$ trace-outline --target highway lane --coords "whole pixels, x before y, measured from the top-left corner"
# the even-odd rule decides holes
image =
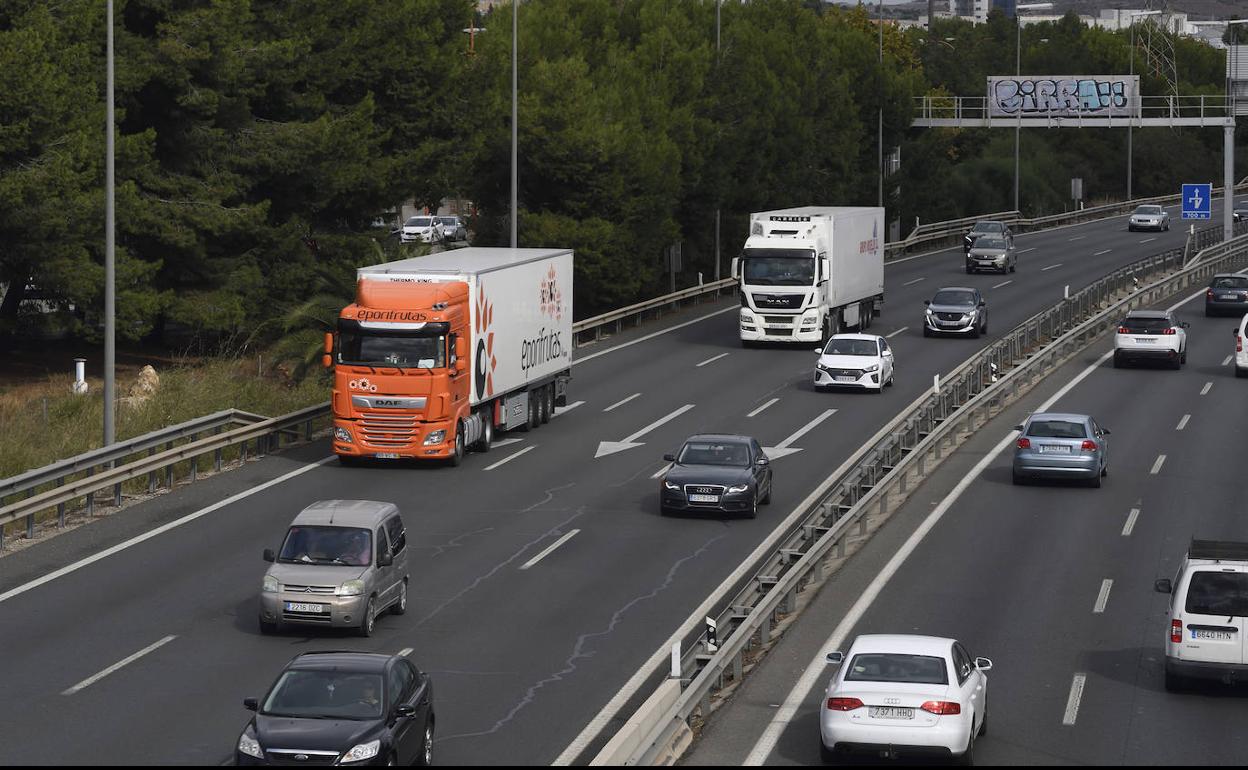
[[[323,467],[4,603],[5,627],[25,630],[5,648],[12,687],[0,720],[21,727],[0,751],[5,757],[44,756],[73,762],[106,755],[140,761],[196,761],[227,752],[243,720],[238,698],[261,690],[287,657],[310,646],[386,650],[416,647],[413,660],[435,672],[439,686],[439,758],[453,762],[550,761],[692,608],[763,538],[772,524],[894,412],[975,348],[973,341],[920,339],[921,300],[939,285],[1014,283],[989,292],[994,333],[1051,303],[1066,282],[1074,286],[1181,238],[1174,232],[1128,250],[1118,222],[1018,237],[1024,253],[1016,276],[964,276],[958,252],[889,266],[887,308],[875,331],[908,330],[892,339],[899,358],[898,386],[884,396],[814,393],[807,383],[814,353],[798,349],[740,350],[732,311],[576,366],[573,394],[585,403],[517,443],[469,460],[461,469]],[[299,506],[325,497],[373,497],[400,502],[418,557],[413,560],[413,608],[405,618],[384,618],[373,640],[318,636],[261,639],[254,630],[255,593],[263,567],[258,550],[275,543]],[[748,430],[774,446],[829,408],[840,410],[793,443],[805,451],[777,460],[777,501],[755,522],[660,518],[653,514],[659,456],[695,430]],[[641,438],[647,445],[594,461],[598,441],[617,441],[687,405],[695,406]],[[73,697],[60,691],[173,633],[177,638]],[[61,729],[39,712],[92,723],[72,744],[57,740]],[[517,568],[573,528],[582,531],[528,571]],[[528,446],[529,452],[489,471],[484,469]],[[775,397],[780,399],[753,418],[744,416]],[[0,563],[4,589],[10,587],[7,559]],[[1063,263],[1043,274],[1030,268]],[[636,392],[642,396],[603,412]]]
[[[1008,448],[971,484],[903,564],[849,634],[884,632],[953,635],[994,661],[989,690],[992,734],[977,744],[978,761],[996,764],[1240,764],[1247,744],[1237,727],[1248,714],[1243,688],[1204,687],[1186,694],[1165,693],[1162,682],[1167,597],[1152,592],[1153,579],[1172,576],[1192,537],[1248,540],[1241,512],[1248,482],[1241,465],[1248,401],[1225,356],[1233,349],[1230,318],[1203,318],[1199,300],[1180,309],[1180,317],[1191,322],[1188,365],[1180,372],[1155,369],[1113,369],[1105,361],[1050,409],[1090,413],[1112,430],[1110,474],[1101,490],[1062,485],[1016,487],[1011,484]],[[831,581],[766,664],[715,718],[686,764],[732,764],[744,761],[805,668],[825,646],[852,603],[909,533],[1026,412],[1051,394],[1050,386],[990,425],[914,495],[844,574]],[[830,668],[818,666],[818,684],[800,695],[800,707],[765,760],[769,765],[818,763],[817,709]],[[1061,383],[1100,358],[1107,344],[1049,380]],[[1083,695],[1071,708],[1071,688],[1077,674],[1083,676]]]

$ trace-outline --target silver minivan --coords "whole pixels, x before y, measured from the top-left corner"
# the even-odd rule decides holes
[[[272,563],[264,577],[261,595],[259,623],[262,633],[275,633],[283,624],[315,625],[338,628],[352,627],[364,636],[372,635],[376,617],[388,609],[398,616],[407,610],[409,581],[405,530],[396,505],[391,503],[361,500],[330,500],[313,503],[298,514],[290,526],[278,553],[265,548],[264,559]]]

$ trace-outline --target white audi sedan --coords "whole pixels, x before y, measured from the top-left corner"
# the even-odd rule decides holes
[[[819,356],[814,375],[814,386],[816,390],[837,386],[868,390],[878,393],[893,382],[894,354],[884,337],[866,334],[839,334],[831,336],[825,346],[815,349]]]
[[[831,763],[846,755],[861,754],[883,758],[926,757],[953,759],[972,765],[975,738],[987,734],[986,673],[992,666],[990,659],[971,656],[962,644],[953,639],[916,635],[863,635],[856,638],[848,653],[829,652],[827,662],[839,665],[828,686],[821,709],[820,728],[824,763]]]

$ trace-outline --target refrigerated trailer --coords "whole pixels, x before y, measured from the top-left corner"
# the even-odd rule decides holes
[[[469,248],[359,268],[355,301],[340,312],[336,334],[326,336],[326,364],[333,366],[334,451],[345,464],[364,458],[394,459],[409,458],[446,460],[457,466],[467,450],[488,451],[499,431],[532,429],[550,420],[556,406],[565,405],[572,352],[573,252],[567,249]]]

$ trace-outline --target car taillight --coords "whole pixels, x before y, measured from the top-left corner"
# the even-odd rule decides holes
[[[1243,345],[1242,336],[1237,335],[1236,352],[1243,352]]]
[[[827,709],[837,711],[851,711],[863,706],[862,701],[857,698],[846,698],[835,697],[827,699]]]
[[[1182,643],[1182,622],[1178,619],[1172,619],[1171,628],[1170,641],[1173,643]]]
[[[1129,329],[1124,326],[1120,326],[1117,330],[1117,334],[1127,334],[1131,333]]]
[[[1019,438],[1017,441],[1017,447],[1020,449],[1029,449],[1031,446],[1030,442],[1028,438]]]
[[[1206,290],[1206,296],[1208,299],[1212,299],[1214,295],[1214,293],[1211,288]]]
[[[1176,334],[1176,330],[1173,327],[1165,329],[1162,333],[1164,335],[1172,335]]]
[[[944,701],[928,701],[922,704],[921,709],[930,713],[941,715],[956,715],[961,713],[960,704],[956,702]]]
[[[1083,440],[1081,447],[1082,451],[1095,451],[1098,449],[1098,445],[1094,441],[1090,440]]]

